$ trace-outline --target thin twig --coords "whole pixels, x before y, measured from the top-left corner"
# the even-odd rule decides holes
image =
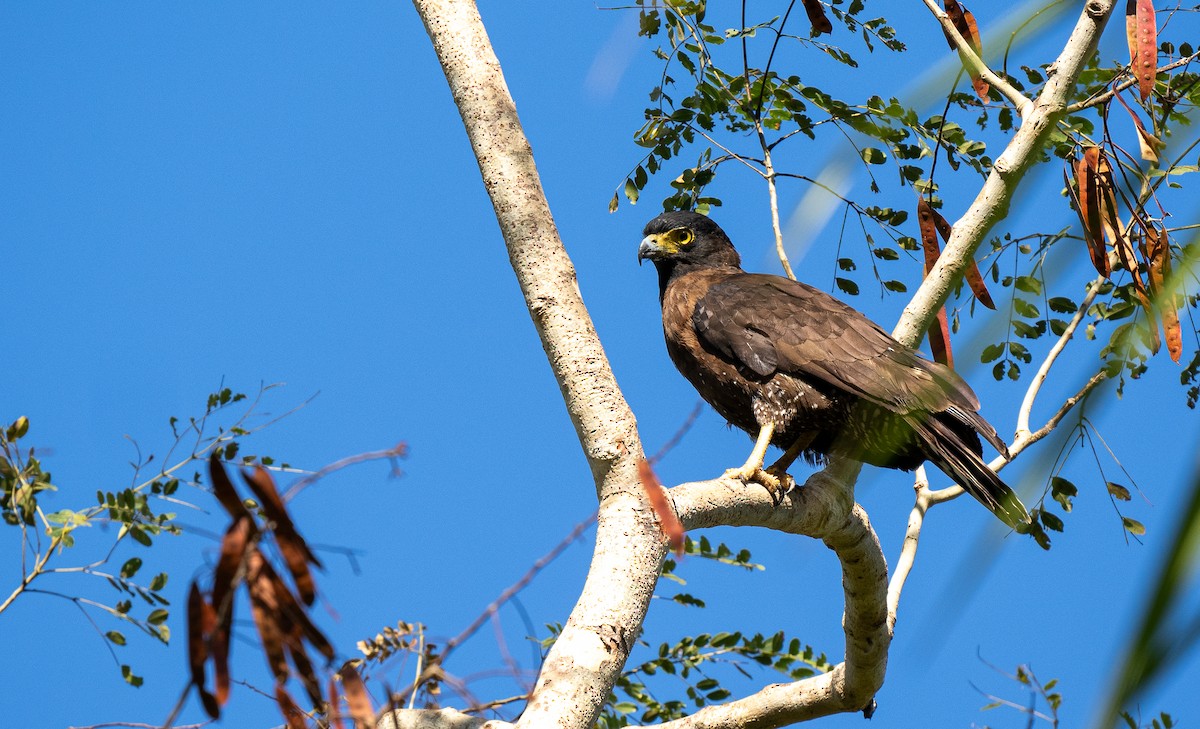
[[[408,448],[404,441],[389,449],[367,452],[347,457],[330,464],[301,479],[294,484],[284,493],[283,498],[286,503],[299,494],[304,488],[329,475],[352,465],[385,458],[393,460],[393,475],[400,475],[400,470],[394,463],[395,459],[404,458],[407,454]]]
[[[1035,401],[1052,367],[1081,322],[1096,296],[1106,281],[1106,277],[1098,276],[1090,286],[1075,314],[1045,358],[1031,382],[1027,390],[1018,414],[1016,432],[1017,439],[1028,433],[1031,412]]]
[[[1130,78],[1115,85],[1106,91],[1093,97],[1068,105],[1066,109],[1066,114],[1072,114],[1105,103],[1118,93],[1134,86],[1139,82],[1136,78]],[[1157,69],[1157,73],[1165,73],[1200,59],[1200,50],[1196,52]]]
[[[463,709],[463,713],[476,713],[500,707],[508,704],[529,699],[529,694],[523,694],[502,699],[495,700],[482,704]]]
[[[1011,102],[1020,116],[1025,118],[1028,110],[1032,108],[1033,102],[991,69],[979,56],[954,25],[946,12],[931,0],[924,0],[924,3],[940,24],[948,37],[954,41],[961,58],[966,65]]]
[[[66,729],[105,729],[111,727],[126,727],[130,729],[161,729],[161,725],[131,722],[105,722],[96,724],[84,726],[71,726]],[[174,729],[198,729],[210,725],[215,720],[210,720],[200,723],[176,726]]]
[[[681,425],[668,441],[652,456],[646,460],[653,466],[664,457],[680,443],[683,438],[690,430],[699,416],[704,411],[705,403],[702,399],[697,401],[693,409]]]
[[[889,583],[887,598],[887,617],[889,630],[894,630],[901,593],[915,561],[925,514],[929,506],[929,496],[930,492],[928,479],[924,466],[920,466],[915,471],[914,489],[916,493],[915,503],[910,514],[902,548]]]
[[[575,526],[570,533],[545,555],[537,560],[521,578],[503,591],[472,623],[455,637],[446,642],[441,658],[445,659],[453,649],[460,645],[473,635],[496,611],[528,585],[537,574],[558,557],[561,553],[584,533],[598,519],[595,513]]]

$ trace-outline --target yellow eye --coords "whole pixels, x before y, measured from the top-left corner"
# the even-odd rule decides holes
[[[671,236],[679,247],[685,246],[691,243],[695,237],[691,230],[684,228],[682,228],[672,231]]]

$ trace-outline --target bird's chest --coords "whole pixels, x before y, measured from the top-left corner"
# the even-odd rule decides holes
[[[697,390],[702,397],[730,422],[745,429],[756,427],[751,401],[757,386],[746,378],[735,365],[709,349],[701,340],[694,326],[693,317],[700,295],[707,290],[709,282],[704,280],[706,272],[699,272],[668,288],[662,300],[664,337],[668,354],[677,369]]]
[[[668,354],[677,368],[707,402],[730,423],[752,434],[769,421],[779,426],[781,440],[793,437],[792,433],[809,430],[825,420],[824,415],[835,404],[819,389],[802,379],[785,372],[778,372],[764,377],[733,361],[706,345],[697,332],[693,316],[700,296],[695,293],[708,290],[703,281],[696,281],[687,286],[670,287],[663,299],[663,327]]]

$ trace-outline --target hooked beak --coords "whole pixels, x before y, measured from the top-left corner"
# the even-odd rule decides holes
[[[639,246],[637,255],[639,267],[644,259],[655,260],[660,257],[662,250],[659,245],[657,235],[652,234],[644,237]]]

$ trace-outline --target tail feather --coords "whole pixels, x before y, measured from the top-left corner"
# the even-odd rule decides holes
[[[914,429],[925,447],[926,455],[936,466],[952,478],[970,494],[1009,526],[1015,528],[1022,524],[1028,524],[1030,518],[1026,509],[1018,497],[997,474],[984,463],[978,451],[978,441],[973,445],[968,443],[946,423],[935,417],[930,417]]]

